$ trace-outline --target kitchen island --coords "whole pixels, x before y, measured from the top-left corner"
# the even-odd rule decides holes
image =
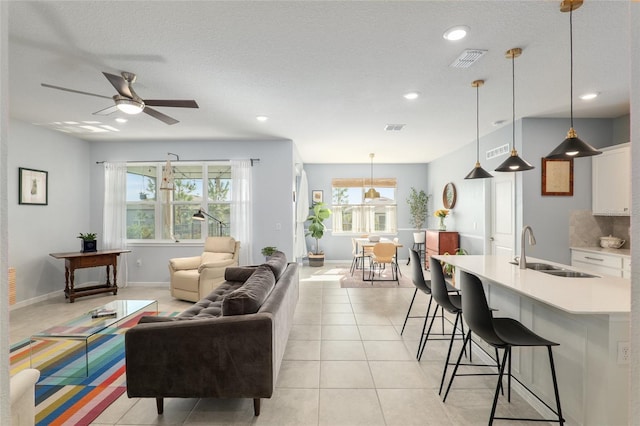
[[[475,274],[483,281],[490,306],[495,309],[494,316],[515,318],[538,334],[560,344],[554,352],[563,413],[569,424],[592,425],[628,425],[628,361],[623,360],[624,346],[629,347],[630,280],[603,275],[590,278],[576,278],[555,276],[536,270],[528,269],[522,270],[507,257],[472,255],[468,256],[433,256],[456,267],[456,281],[459,282],[460,269]],[[529,348],[513,349],[513,375],[550,405],[554,406],[551,378],[548,372],[548,357],[546,352]],[[527,258],[527,262],[537,262],[568,270],[578,270],[572,267],[534,258]],[[524,392],[523,396],[542,411],[545,407]],[[490,347],[477,339],[473,340],[490,353]]]

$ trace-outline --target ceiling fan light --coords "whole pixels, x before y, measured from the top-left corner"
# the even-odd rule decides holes
[[[145,106],[143,102],[138,101],[134,99],[130,99],[122,97],[119,97],[115,100],[117,109],[127,114],[132,115],[138,114],[142,112]]]

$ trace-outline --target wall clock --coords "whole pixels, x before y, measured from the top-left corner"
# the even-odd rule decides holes
[[[457,195],[455,185],[451,182],[445,185],[443,192],[443,204],[446,209],[453,209],[455,205]]]

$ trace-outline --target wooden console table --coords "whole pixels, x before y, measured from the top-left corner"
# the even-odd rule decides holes
[[[65,297],[69,299],[71,304],[78,297],[111,292],[115,295],[117,294],[117,259],[120,254],[130,252],[130,250],[113,249],[115,250],[103,250],[92,252],[50,253],[53,258],[65,260]],[[76,289],[74,286],[74,273],[75,269],[94,267],[100,266],[106,266],[107,277],[105,284],[81,287]],[[110,282],[110,267],[113,266],[113,283]]]

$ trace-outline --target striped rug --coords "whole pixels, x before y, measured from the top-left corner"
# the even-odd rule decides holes
[[[70,340],[37,341],[32,344],[27,340],[12,346],[10,352],[10,370],[11,376],[30,366],[30,362],[41,371],[41,376],[36,386],[36,425],[88,425],[94,420],[112,403],[126,391],[124,348],[124,333],[138,322],[143,315],[156,315],[148,312],[139,314],[124,322],[117,328],[109,328],[92,340],[89,347],[89,373],[87,377],[84,343]],[[179,313],[160,313],[159,315],[174,316]]]

